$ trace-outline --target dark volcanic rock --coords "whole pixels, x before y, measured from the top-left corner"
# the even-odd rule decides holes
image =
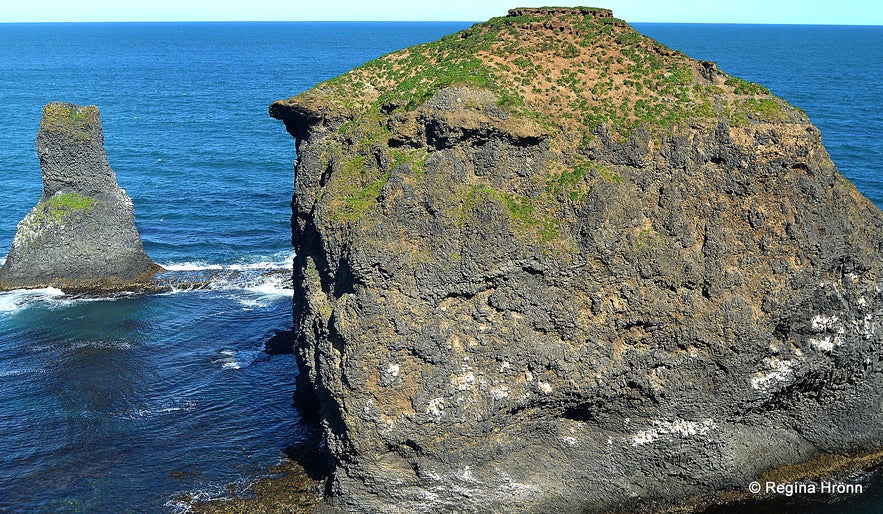
[[[278,331],[266,341],[264,351],[270,355],[285,354],[292,354],[295,340],[293,331],[287,330],[282,331]]]
[[[45,106],[36,144],[44,187],[40,201],[19,224],[11,249],[0,271],[0,289],[58,287],[70,292],[107,292],[147,288],[153,274],[162,269],[147,256],[134,223],[134,210],[130,198],[117,184],[115,175],[108,163],[103,144],[103,133],[98,107],[92,106],[84,107],[66,103],[50,103]]]
[[[562,512],[650,509],[728,490],[740,491],[764,473],[825,454],[871,451],[883,442],[880,309],[883,215],[837,172],[807,116],[765,90],[661,46],[599,10],[521,10],[440,40],[392,54],[269,108],[297,140],[293,220],[296,353],[301,371],[298,394],[322,416],[333,474],[330,502],[352,512]]]

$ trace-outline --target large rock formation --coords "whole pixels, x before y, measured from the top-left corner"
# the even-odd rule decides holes
[[[0,289],[57,287],[69,292],[106,292],[147,288],[153,274],[162,269],[147,256],[134,223],[133,205],[127,194],[117,184],[115,175],[108,163],[103,143],[103,133],[99,111],[96,106],[83,107],[67,103],[53,103],[45,105],[36,144],[44,187],[40,201],[19,224],[8,256],[0,271]]]
[[[875,450],[883,439],[880,319],[883,215],[837,172],[807,115],[765,90],[647,39],[604,10],[523,9],[434,42],[390,54],[269,108],[297,140],[296,191],[293,202],[294,284],[300,401],[318,408],[332,465],[331,503],[353,512],[567,512],[651,508],[727,490],[744,491],[749,482],[769,471],[827,454]]]

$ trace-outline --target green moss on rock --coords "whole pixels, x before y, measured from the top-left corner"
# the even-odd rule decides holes
[[[95,208],[96,200],[93,198],[70,192],[72,193],[59,193],[39,203],[38,204],[32,216],[30,223],[40,225],[52,223],[53,224],[61,224],[68,220],[73,216],[89,212]]]
[[[73,193],[63,193],[55,195],[45,201],[47,209],[55,211],[63,211],[67,212],[76,211],[87,211],[93,209],[95,204],[96,199],[71,192]]]
[[[41,120],[41,129],[52,132],[59,132],[69,135],[74,139],[82,141],[91,139],[96,124],[100,122],[100,116],[98,107],[93,105],[89,106],[79,106],[67,103],[53,102],[46,105]]]
[[[603,136],[607,142],[622,144],[635,134],[649,134],[651,148],[661,146],[664,138],[689,125],[727,120],[731,126],[783,121],[797,112],[762,86],[722,73],[713,63],[699,62],[644,36],[605,9],[581,8],[518,9],[435,41],[388,54],[274,106],[281,113],[288,109],[301,109],[326,120],[340,120],[325,143],[323,166],[331,171],[320,196],[335,221],[357,222],[377,206],[381,190],[396,167],[407,165],[417,178],[423,177],[428,157],[437,149],[427,139],[426,120],[438,116],[428,102],[442,91],[479,91],[494,98],[488,104],[467,99],[458,105],[442,107],[443,112],[459,112],[440,121],[464,133],[497,130],[513,140],[519,137],[513,127],[539,127],[551,151],[557,154],[583,154]],[[521,227],[545,226],[539,239],[548,243],[567,233],[560,209],[583,200],[593,183],[623,183],[623,174],[605,163],[564,158],[565,168],[551,166],[535,182],[547,192],[525,195],[491,183],[480,185],[502,201]],[[469,205],[475,188],[465,188],[459,205]]]

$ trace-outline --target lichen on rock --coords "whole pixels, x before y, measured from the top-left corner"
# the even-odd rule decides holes
[[[43,182],[43,193],[38,203],[19,224],[8,256],[0,271],[0,289],[57,287],[69,292],[105,293],[126,290],[139,290],[149,287],[152,276],[162,269],[147,256],[134,223],[134,209],[130,198],[117,184],[115,175],[108,163],[103,144],[103,134],[99,109],[95,106],[79,106],[68,103],[51,102],[45,106],[37,139],[37,148]]]
[[[767,472],[822,456],[874,450],[883,444],[880,320],[883,214],[838,173],[807,116],[768,91],[650,40],[602,9],[525,8],[433,42],[389,54],[269,108],[296,139],[295,195],[293,201],[294,305],[299,401],[315,408],[323,422],[333,475],[330,502],[350,511],[562,512],[648,509],[743,488]]]

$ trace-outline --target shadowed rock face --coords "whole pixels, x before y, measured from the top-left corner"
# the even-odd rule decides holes
[[[756,84],[747,83],[640,36],[622,21],[579,10],[520,10],[433,43],[396,52],[269,108],[297,139],[293,220],[296,351],[300,368],[298,399],[321,415],[332,467],[331,502],[353,512],[565,512],[652,508],[728,490],[742,490],[763,473],[830,453],[873,451],[883,443],[880,319],[883,215],[837,172],[807,116]]]
[[[0,286],[4,289],[22,288],[57,287],[69,292],[107,292],[145,288],[154,273],[162,269],[146,255],[134,222],[133,204],[127,194],[117,184],[115,175],[108,163],[103,144],[103,133],[99,111],[96,106],[83,107],[67,103],[50,103],[45,106],[36,144],[44,187],[40,201],[19,224],[7,259],[0,271]]]

